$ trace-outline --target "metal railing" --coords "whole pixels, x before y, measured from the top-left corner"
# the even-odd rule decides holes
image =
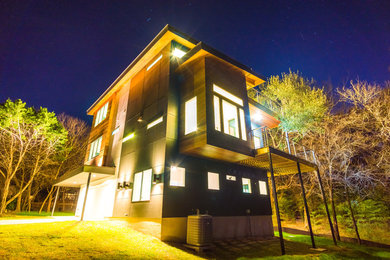
[[[285,132],[283,133],[275,131],[271,132],[272,130],[264,126],[252,130],[251,135],[252,133],[252,138],[254,142],[255,148],[256,149],[267,147],[269,146],[300,158],[305,160],[316,164],[317,162],[316,156],[314,150],[310,149],[306,147],[300,143],[290,140],[288,133]]]

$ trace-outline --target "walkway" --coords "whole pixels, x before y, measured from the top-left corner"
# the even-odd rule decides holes
[[[79,217],[71,216],[54,216],[52,217],[47,217],[39,218],[41,217],[33,218],[7,219],[0,220],[0,225],[10,225],[23,224],[42,223],[62,222],[65,221],[75,221],[79,220]]]

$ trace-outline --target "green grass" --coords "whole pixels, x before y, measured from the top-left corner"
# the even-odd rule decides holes
[[[15,215],[24,216],[51,216],[51,212],[42,211],[40,214],[38,211],[29,211],[31,212],[26,211],[22,211],[15,214]],[[64,212],[54,212],[54,216],[74,216],[74,213]]]
[[[213,251],[197,255],[180,244],[164,243],[152,236],[143,234],[131,228],[126,221],[114,220],[116,221],[89,221],[83,222],[73,221],[53,223],[28,224],[18,225],[6,225],[0,226],[0,258],[11,259],[34,258],[55,259],[64,258],[83,259],[87,258],[112,259],[134,258],[139,259],[199,259],[199,257],[217,259],[277,258],[284,259],[347,259],[354,258],[367,259],[390,258],[390,250],[386,249],[367,247],[349,243],[340,243],[339,246],[334,246],[332,240],[320,237],[316,237],[317,246],[326,249],[323,253],[310,249],[311,245],[309,236],[284,233],[287,255],[280,257],[280,245],[278,239],[264,241],[246,240],[226,241],[222,246],[219,242]]]

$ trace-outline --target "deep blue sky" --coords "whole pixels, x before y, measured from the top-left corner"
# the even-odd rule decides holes
[[[212,46],[266,76],[278,74],[292,70],[299,70],[305,77],[312,77],[321,83],[330,82],[337,87],[352,79],[382,82],[390,79],[390,1],[273,1],[172,1],[76,1],[64,0],[30,1],[0,0],[0,103],[9,98],[14,99],[19,98],[31,105],[45,107],[57,113],[64,112],[87,120],[86,110],[167,23]]]

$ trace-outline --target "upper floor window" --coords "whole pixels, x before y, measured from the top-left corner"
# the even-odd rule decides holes
[[[160,60],[161,60],[161,59],[163,55],[162,54],[152,62],[153,63],[149,65],[146,70],[148,71],[149,70]]]
[[[153,121],[147,125],[147,129],[151,128],[160,123],[163,122],[163,116],[162,116],[157,119]]]
[[[232,136],[239,138],[246,141],[247,139],[244,110],[243,109],[243,100],[235,96],[221,88],[213,84],[213,90],[215,94],[213,99],[214,103],[214,118],[215,128],[217,131],[221,131]]]
[[[151,188],[152,182],[152,169],[149,169],[142,172],[135,173],[134,176],[133,190],[132,199],[133,202],[142,201],[149,201],[150,199]]]
[[[95,157],[99,155],[100,153],[102,140],[102,136],[100,136],[100,137],[93,141],[90,146],[90,150],[88,160],[90,160]]]
[[[101,122],[107,117],[108,105],[108,101],[103,107],[99,109],[96,115],[95,122],[94,126],[96,126]]]
[[[185,135],[186,135],[197,130],[197,100],[196,96],[186,102],[185,103]]]

